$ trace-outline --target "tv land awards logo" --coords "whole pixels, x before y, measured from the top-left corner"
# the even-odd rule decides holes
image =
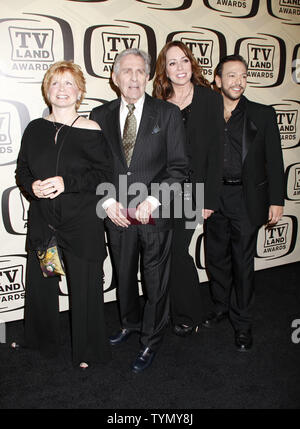
[[[256,256],[258,258],[264,258],[267,260],[271,260],[283,257],[293,252],[296,242],[297,236],[298,222],[296,217],[291,215],[289,216],[286,215],[275,225],[271,227],[261,227],[258,234]]]
[[[284,41],[280,38],[274,35],[259,33],[258,36],[240,38],[236,43],[235,50],[235,54],[239,54],[243,56],[248,63],[248,85],[262,88],[279,86],[283,82],[285,73],[286,49]]]
[[[20,27],[9,27],[9,31],[12,50],[11,58],[13,62],[21,61],[23,62],[23,66],[25,66],[24,60],[35,62],[53,62],[54,60],[53,46],[54,34],[54,30],[52,29],[31,28],[30,31],[26,28]],[[13,69],[17,69],[17,64],[14,62]],[[24,69],[25,67],[20,67]]]
[[[2,63],[4,68],[0,73],[6,77],[16,79],[20,82],[25,83],[40,83],[45,73],[54,62],[61,59],[69,60],[74,58],[74,47],[72,31],[70,26],[66,21],[61,18],[39,14],[33,14],[24,13],[24,15],[31,15],[30,19],[11,18],[1,19],[0,34],[3,45],[1,54],[2,58]]]
[[[267,8],[270,15],[275,18],[280,19],[286,24],[293,25],[300,25],[300,4],[299,0],[267,0]]]
[[[192,30],[178,31],[171,33],[167,36],[166,42],[174,40],[179,40],[187,45],[192,52],[198,63],[202,68],[204,77],[213,77],[214,68],[219,61],[221,57],[225,56],[227,49],[225,36],[221,33],[212,29],[200,27],[192,27]]]
[[[21,138],[25,128],[30,120],[27,107],[22,103],[12,100],[6,100],[2,99],[0,102],[0,165],[7,165],[15,163],[16,159],[18,155]]]
[[[287,169],[285,174],[286,176],[286,199],[292,201],[300,201],[300,163],[295,163],[290,165]]]
[[[249,71],[258,69],[261,72],[269,72],[271,78],[273,77],[274,67],[274,60],[275,46],[269,45],[264,45],[251,43],[247,43],[247,52],[249,60],[248,69]],[[269,75],[266,73],[266,78]]]
[[[25,286],[24,285],[25,271],[26,261],[25,256],[15,255],[9,255],[7,256],[1,256],[0,259],[0,314],[5,312],[22,309],[24,306]]]
[[[138,48],[150,53],[151,59],[151,66],[150,79],[154,76],[155,64],[157,51],[156,44],[156,38],[153,29],[145,24],[129,21],[115,20],[124,24],[98,25],[90,27],[86,30],[84,38],[84,55],[85,67],[88,74],[95,77],[107,79],[111,78],[111,72],[116,56],[125,49],[134,48]]]
[[[12,186],[3,192],[1,201],[3,224],[5,229],[9,234],[16,235],[26,235],[27,231],[27,227],[28,213],[29,203],[17,186]]]
[[[124,49],[140,48],[140,34],[126,34],[110,33],[102,32],[103,56],[103,64],[113,64],[116,57],[116,53],[121,51]]]
[[[197,59],[198,64],[202,66],[204,68],[208,68],[212,69],[213,65],[212,59],[213,47],[213,40],[199,40],[191,38],[182,37],[181,40],[184,43],[190,48],[194,55]]]
[[[257,13],[259,8],[259,0],[203,0],[204,5],[208,8],[215,11],[221,13],[221,16],[232,18],[250,18],[254,17]]]
[[[280,134],[281,138],[281,143],[282,149],[288,149],[293,148],[299,146],[300,142],[300,129],[299,120],[300,122],[299,108],[300,102],[296,100],[282,100],[286,103],[278,104],[274,104],[273,106],[276,110],[277,121]]]

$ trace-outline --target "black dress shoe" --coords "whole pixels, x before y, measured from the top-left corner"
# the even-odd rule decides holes
[[[174,334],[179,335],[177,336],[185,337],[189,335],[194,331],[196,331],[196,327],[190,326],[186,326],[183,324],[179,324],[181,325],[174,325],[173,330]]]
[[[136,373],[139,373],[143,371],[150,366],[154,358],[155,354],[155,352],[148,347],[144,347],[139,353],[133,365],[132,366],[132,371]]]
[[[243,352],[247,351],[252,348],[253,340],[251,330],[247,330],[249,331],[236,331],[235,334],[235,345],[238,351]]]
[[[221,312],[215,313],[217,312],[212,312],[202,321],[201,325],[206,328],[210,328],[217,324],[228,317],[228,312]]]
[[[117,345],[122,343],[126,341],[133,332],[137,332],[137,331],[130,329],[123,328],[116,334],[109,337],[109,341],[111,345]]]

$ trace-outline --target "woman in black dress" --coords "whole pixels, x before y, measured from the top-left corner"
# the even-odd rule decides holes
[[[25,312],[25,347],[39,349],[44,356],[52,356],[57,354],[60,342],[59,333],[59,277],[45,278],[42,273],[36,253],[37,249],[45,247],[51,237],[55,235],[63,256],[68,287],[71,313],[72,346],[73,364],[87,369],[89,362],[106,361],[110,356],[105,330],[103,302],[103,262],[106,256],[103,221],[96,216],[97,197],[96,192],[97,185],[102,182],[109,182],[111,173],[111,160],[108,146],[98,124],[77,114],[77,110],[85,95],[85,79],[79,66],[69,61],[61,61],[51,66],[44,77],[42,88],[44,98],[51,112],[47,117],[34,120],[29,123],[24,133],[17,163],[16,175],[17,183],[30,199],[26,247],[28,254],[26,277]]]
[[[221,140],[223,113],[223,106],[222,97],[211,89],[209,83],[204,77],[201,69],[189,48],[183,43],[179,41],[170,41],[162,49],[157,60],[155,77],[153,87],[153,96],[173,103],[180,108],[185,126],[187,138],[187,148],[190,161],[190,179],[192,190],[193,208],[195,209],[196,198],[195,183],[204,183],[204,207],[202,211],[202,218],[207,219],[217,208],[218,195],[221,184],[223,150]],[[186,220],[192,221],[184,217],[179,219],[174,219],[174,228],[172,250],[172,265],[170,279],[171,316],[175,334],[185,336],[193,332],[201,321],[201,302],[198,275],[193,259],[189,252],[189,245],[195,229],[186,229]],[[201,205],[198,200],[197,206]]]

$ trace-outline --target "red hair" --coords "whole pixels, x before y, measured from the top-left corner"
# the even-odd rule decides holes
[[[71,61],[63,61],[59,61],[51,65],[45,74],[43,79],[42,86],[42,93],[45,101],[48,106],[51,107],[51,103],[50,102],[48,93],[52,79],[53,79],[54,75],[58,74],[62,74],[66,72],[70,72],[74,79],[78,88],[81,92],[81,96],[76,103],[76,111],[80,105],[84,98],[86,91],[86,83],[85,78],[81,69],[79,65],[76,64]]]

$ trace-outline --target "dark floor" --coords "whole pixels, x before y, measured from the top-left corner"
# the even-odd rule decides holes
[[[108,365],[91,367],[85,371],[73,368],[71,362],[68,312],[61,313],[62,347],[60,357],[50,360],[43,359],[35,352],[27,350],[12,351],[7,344],[0,344],[1,359],[0,374],[0,409],[118,409],[164,410],[227,409],[300,409],[300,328],[298,336],[299,343],[292,341],[292,321],[298,318],[300,327],[300,262],[256,272],[256,299],[253,349],[247,353],[239,353],[234,348],[232,328],[227,321],[212,330],[201,329],[198,333],[186,338],[177,337],[168,329],[164,342],[152,366],[142,374],[134,375],[129,368],[139,349],[137,336],[133,336],[124,344],[112,350],[113,358]],[[107,327],[109,334],[119,328],[116,302],[105,304]],[[8,323],[7,336],[8,342],[22,337],[23,321]],[[204,304],[210,302],[207,283],[201,285]]]

